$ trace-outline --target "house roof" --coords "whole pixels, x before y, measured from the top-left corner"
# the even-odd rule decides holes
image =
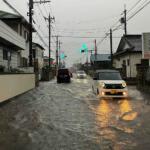
[[[112,69],[102,69],[100,70],[96,70],[96,73],[104,73],[102,72],[110,73],[114,73],[115,71],[115,73],[120,71]]]
[[[110,54],[96,54],[98,55],[92,54],[90,59],[91,59],[92,62],[97,61],[111,61],[110,56]]]
[[[42,49],[40,50],[45,50],[40,44],[36,43],[32,42],[34,43],[32,43],[33,49],[37,46],[38,47]]]
[[[12,7],[11,6],[6,0],[1,0],[0,11],[0,18],[4,18],[8,17],[6,18],[16,17],[20,17],[20,14]]]
[[[124,35],[121,39],[119,45],[115,54],[113,55],[116,55],[129,52],[142,52],[142,35]]]
[[[14,8],[11,4],[6,1],[8,0],[1,0],[0,9],[0,19],[5,20],[16,19],[20,19],[21,20],[23,24],[27,25],[29,28],[30,25],[28,21]],[[35,27],[32,27],[33,29],[32,28],[33,32],[37,31],[33,28]]]

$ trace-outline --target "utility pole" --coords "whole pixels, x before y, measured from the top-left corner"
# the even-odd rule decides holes
[[[127,11],[125,7],[124,14],[124,26],[125,30],[124,28],[125,32],[125,35],[127,35]]]
[[[33,10],[32,12],[33,8],[33,0],[29,0],[29,14],[28,12],[29,18],[29,25],[30,23],[29,32],[29,65],[30,67],[33,66],[33,58],[32,45],[32,22],[33,18],[32,20]]]
[[[56,39],[56,69],[58,69],[58,52],[59,46],[59,42],[58,38],[59,36],[57,34]]]
[[[62,41],[61,43],[59,39],[59,52],[58,53],[59,57],[58,55],[59,59],[59,66],[60,68],[61,64],[60,52]]]
[[[113,67],[113,47],[112,34],[112,29],[110,29],[110,48],[111,60],[111,67]]]
[[[33,66],[33,58],[32,43],[32,34],[33,26],[32,28],[33,17],[32,19],[33,13],[33,7],[34,3],[41,3],[39,4],[44,3],[50,2],[51,1],[47,1],[43,0],[45,1],[39,0],[41,1],[36,1],[34,2],[33,0],[29,0],[29,12],[27,14],[29,17],[29,25],[30,23],[29,32],[29,66]]]
[[[49,17],[47,19],[45,16],[45,20],[48,20],[49,24],[49,71],[51,67],[51,26],[52,20],[55,20],[54,16],[53,19],[50,15],[50,14],[49,12]]]
[[[126,36],[127,34],[127,11],[125,6],[124,10],[124,14],[123,12],[124,15],[125,16],[120,19],[121,24],[124,24],[124,31]]]

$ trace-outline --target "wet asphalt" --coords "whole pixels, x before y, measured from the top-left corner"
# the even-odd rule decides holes
[[[7,102],[0,105],[0,150],[150,150],[150,144],[150,96],[144,94],[137,90],[135,86],[129,86],[129,99],[100,99],[93,94],[91,86],[93,81],[90,78],[86,79],[79,79],[73,78],[71,84],[57,84],[55,80],[48,82],[41,82],[40,86],[24,94],[14,98]]]

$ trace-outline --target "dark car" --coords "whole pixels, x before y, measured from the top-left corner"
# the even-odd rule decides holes
[[[65,82],[70,83],[70,79],[71,81],[70,77],[71,78],[69,69],[65,68],[66,69],[58,69],[57,74],[57,83],[61,83]]]

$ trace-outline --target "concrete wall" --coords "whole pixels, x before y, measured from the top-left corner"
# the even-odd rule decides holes
[[[142,56],[143,55],[139,53],[135,53],[133,54],[122,56],[121,55],[119,59],[116,59],[115,57],[114,62],[114,67],[118,69],[121,68],[122,68],[123,61],[125,61],[126,68],[127,74],[126,76],[129,78],[135,78],[137,74],[136,65],[136,64],[140,64],[141,62]],[[128,61],[130,62],[128,66]]]
[[[10,74],[12,75],[0,75],[0,102],[2,102],[11,98],[13,98],[13,97],[28,91],[29,90],[33,89],[35,86],[35,75],[33,74],[12,74],[14,75]]]

